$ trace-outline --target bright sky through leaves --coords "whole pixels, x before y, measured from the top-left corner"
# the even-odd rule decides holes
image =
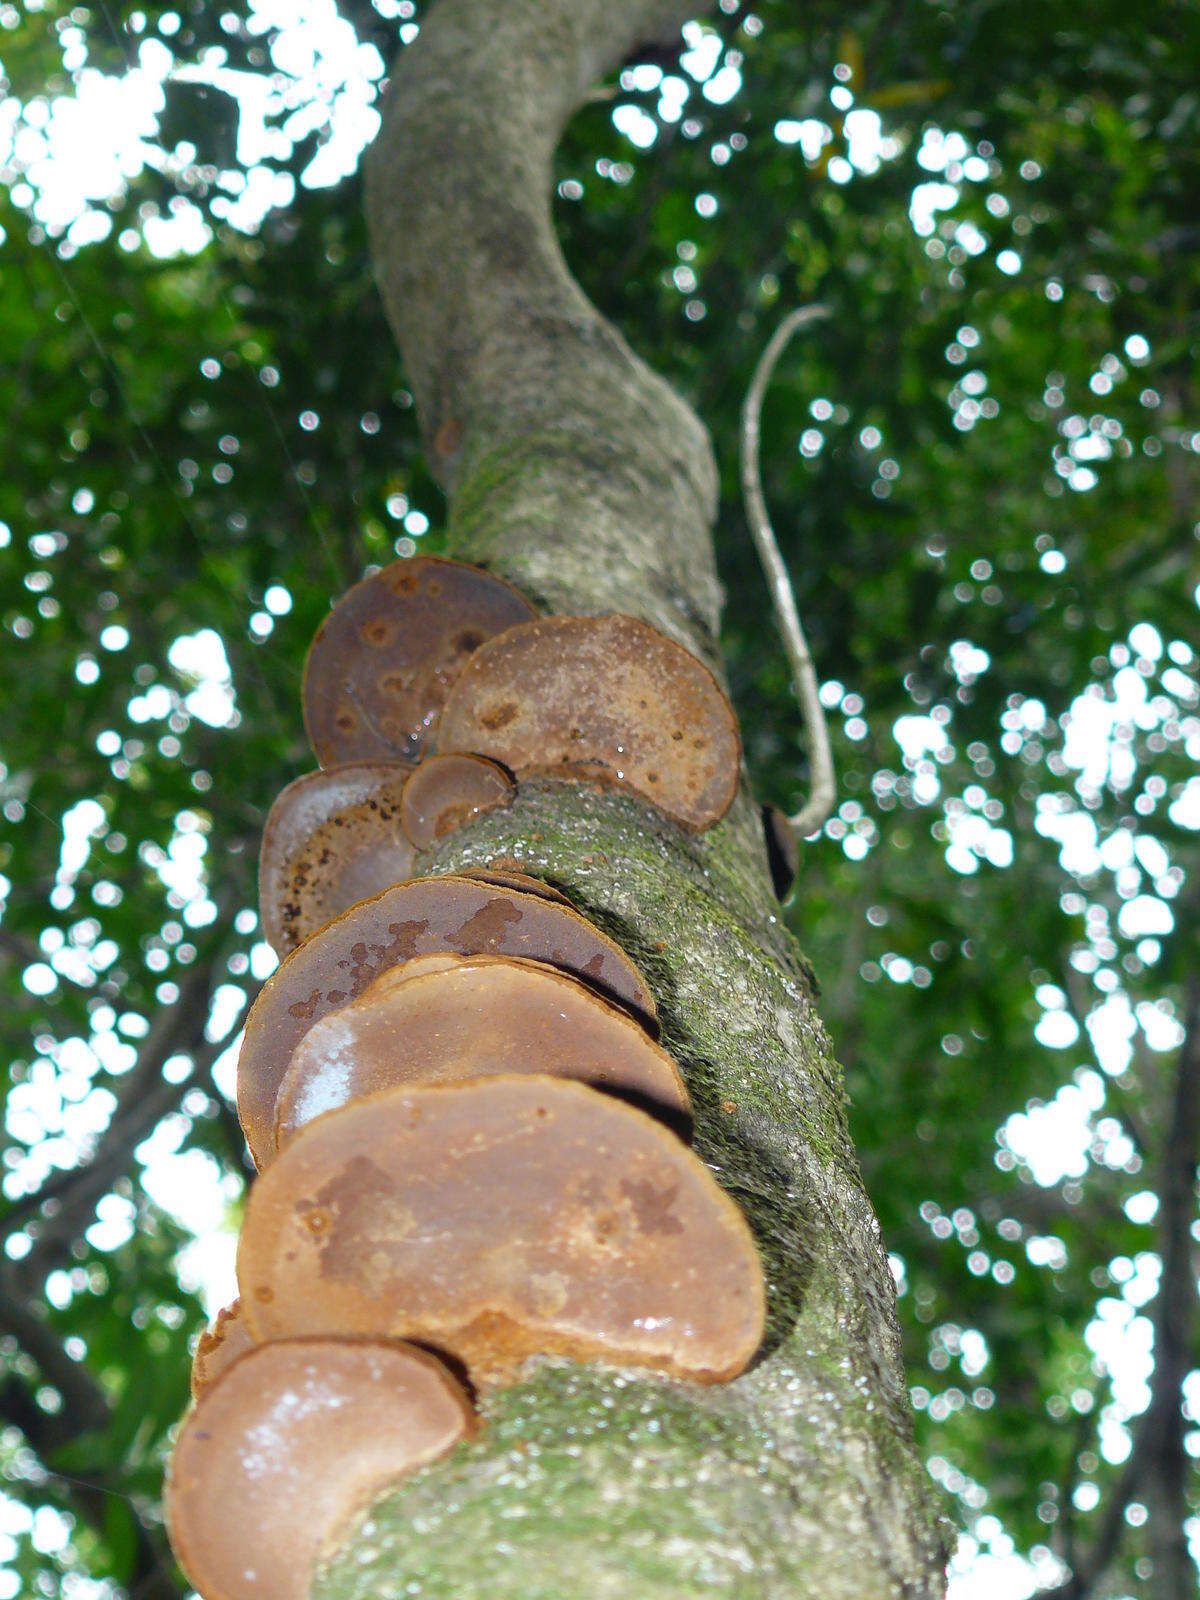
[[[921,626],[928,655],[822,639],[840,769],[862,778],[847,788],[814,857],[814,896],[798,921],[836,1010],[869,1136],[874,1030],[941,1058],[932,1073],[984,1074],[996,1086],[988,1178],[1010,1183],[996,1223],[966,1182],[932,1166],[904,1243],[892,1243],[931,1473],[957,1498],[969,1529],[956,1560],[955,1600],[1027,1594],[1062,1572],[1048,1545],[1016,1538],[990,1508],[983,1433],[996,1423],[1002,1356],[970,1319],[1031,1280],[1070,1281],[1086,1242],[1071,1230],[1090,1194],[1109,1183],[1126,1226],[1120,1251],[1084,1275],[1092,1302],[1077,1331],[1092,1368],[1057,1350],[1053,1402],[1067,1421],[1095,1416],[1095,1467],[1080,1466],[1072,1495],[1082,1518],[1150,1395],[1156,1205],[1126,1108],[1170,1063],[1182,1037],[1171,959],[1189,851],[1200,833],[1199,587],[1149,616],[1119,606],[1103,626],[1095,615],[1152,564],[1141,550],[1136,486],[1164,453],[1186,473],[1200,452],[1200,418],[1170,392],[1162,367],[1169,329],[1119,317],[1118,266],[1070,256],[1081,229],[1062,223],[1069,273],[1049,258],[1056,218],[1079,197],[1062,191],[1059,173],[1073,158],[1064,117],[1009,139],[918,85],[824,65],[813,93],[765,55],[784,23],[768,6],[731,44],[694,25],[678,72],[631,66],[586,132],[587,162],[570,145],[559,189],[616,261],[637,222],[646,177],[693,152],[685,205],[647,199],[653,271],[625,306],[633,342],[724,338],[744,365],[780,312],[810,285],[806,264],[827,249],[843,260],[863,307],[861,335],[893,362],[887,393],[818,347],[774,399],[780,523],[802,527],[794,557],[822,633],[836,584],[808,552],[820,548],[812,516],[844,517],[871,551],[888,528],[910,542],[911,565],[873,593],[884,599],[933,582],[938,599],[918,624],[897,606],[896,627]],[[212,735],[223,753],[266,723],[262,652],[295,661],[319,609],[317,563],[334,559],[314,530],[307,567],[279,541],[265,569],[230,567],[228,610],[193,607],[149,642],[114,566],[112,610],[72,643],[70,681],[77,696],[105,696],[104,723],[88,727],[91,778],[41,821],[54,834],[44,925],[18,971],[24,994],[38,1002],[89,989],[138,964],[156,1005],[93,1005],[85,1029],[23,1044],[23,1076],[8,1090],[6,1196],[27,1194],[55,1168],[70,1168],[103,1131],[159,1004],[168,1004],[216,919],[228,837],[212,824],[207,790],[134,835],[123,799],[149,761],[172,764],[191,740]],[[384,60],[328,3],[255,5],[229,32],[230,50],[179,46],[175,14],[130,19],[130,62],[123,72],[93,66],[91,26],[69,24],[56,34],[71,93],[0,99],[0,170],[21,218],[70,275],[90,251],[201,270],[227,226],[246,238],[335,190],[338,204],[374,129]],[[269,318],[224,304],[170,348],[208,395],[190,402],[168,469],[187,515],[256,472],[271,478],[265,500],[301,485],[297,513],[323,529],[322,486],[330,475],[323,444],[344,421],[320,363],[275,355]],[[211,1149],[195,1147],[199,1099],[187,1099],[136,1148],[142,1189],[180,1230],[173,1254],[183,1289],[198,1289],[210,1310],[228,1295],[239,1179]],[[66,586],[68,534],[89,522],[100,469],[73,443],[64,462],[34,463],[28,481],[63,474],[68,501],[55,507],[7,509],[0,539],[17,575],[4,623],[14,643],[47,635]],[[753,769],[793,784],[794,757],[773,731],[792,724],[766,640],[754,633],[754,585],[728,552],[738,677]],[[429,481],[405,469],[364,494],[359,522],[381,531],[354,559],[380,559],[438,535]],[[211,85],[236,97],[237,120],[226,166],[185,138],[165,150],[159,126],[179,85]],[[1054,922],[1064,960],[1010,958],[995,980],[1005,986],[1006,1021],[955,1002],[979,981],[971,977],[1022,914]],[[227,1097],[247,984],[271,970],[243,901],[235,953],[209,1022],[224,1049],[212,1074]],[[70,1547],[71,1527],[50,1505],[30,1517],[13,1497],[0,1500],[0,1536],[27,1537],[53,1555]],[[1020,657],[1031,617],[1093,642],[1058,678]],[[113,1262],[134,1241],[138,1213],[127,1194],[106,1195],[86,1236]],[[737,213],[749,99],[759,178],[791,232]],[[1085,615],[1075,587],[1099,563],[1108,517],[1130,543],[1130,557]],[[397,426],[385,387],[349,422],[367,441]],[[902,315],[926,339],[919,362],[895,356],[879,329]],[[27,806],[18,764],[5,772],[5,818],[36,825],[37,790]],[[229,354],[256,373],[253,407],[239,390],[217,430],[210,409],[236,380]],[[131,922],[125,861],[138,856],[157,897]],[[98,426],[83,395],[62,406],[67,443]],[[65,1311],[84,1297],[69,1267],[47,1280],[47,1297]],[[1064,1218],[1062,1226],[1009,1215],[1039,1190]],[[401,37],[415,29],[412,5],[378,6]],[[135,335],[117,323],[99,333],[106,361]],[[23,887],[13,858],[0,858],[4,898]],[[155,414],[132,374],[124,408]],[[1167,555],[1151,600],[1182,581]],[[720,389],[706,408],[724,457]],[[754,722],[751,702],[771,695],[785,708]],[[958,1279],[924,1251],[959,1251]],[[308,441],[327,478],[304,479]],[[1000,480],[1031,473],[1027,500]]]

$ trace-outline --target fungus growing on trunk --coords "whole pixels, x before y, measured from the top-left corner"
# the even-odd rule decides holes
[[[710,670],[688,651],[646,623],[621,614],[594,617],[557,616],[512,627],[474,652],[447,698],[437,736],[440,751],[468,751],[498,759],[519,777],[538,774],[577,777],[634,791],[681,825],[698,832],[711,826],[727,812],[738,786],[741,748],[735,713]]]
[[[277,1096],[275,1135],[278,1150],[313,1118],[377,1091],[397,1086],[462,1081],[503,1074],[543,1074],[574,1079],[622,1096],[660,1116],[680,1132],[690,1129],[690,1101],[675,1062],[634,1020],[574,979],[540,963],[486,956],[458,962],[448,968],[409,977],[404,966],[383,974],[359,999],[316,1023],[297,1046]]]
[[[306,660],[303,689],[304,718],[311,744],[322,766],[348,761],[414,759],[421,754],[432,736],[447,693],[471,653],[491,636],[537,615],[531,603],[513,586],[479,568],[439,558],[422,556],[395,561],[353,587],[339,599],[316,633]]]
[[[409,880],[355,905],[293,951],[265,984],[248,1015],[237,1067],[237,1108],[254,1160],[261,1168],[273,1146],[276,1095],[296,1045],[320,1018],[357,998],[385,971],[417,956],[498,954],[539,960],[580,978],[654,1025],[655,1003],[643,977],[621,948],[574,910],[537,895],[454,875]]]
[[[402,795],[412,768],[392,762],[355,762],[305,775],[288,785],[277,797],[265,824],[259,860],[259,904],[263,934],[279,956],[284,956],[317,929],[360,900],[410,876],[416,853],[401,824]]]
[[[475,816],[511,801],[515,786],[508,774],[496,763],[481,757],[457,754],[434,756],[421,762],[405,784],[401,808],[401,820],[409,840],[419,849],[429,849],[445,836],[470,822]]]
[[[459,875],[502,887],[506,887],[533,894],[566,906],[572,906],[570,899],[557,888],[546,881],[512,868],[489,865],[459,868]]]
[[[525,1358],[539,1353],[649,1367],[703,1383],[727,1380],[743,1370],[760,1344],[764,1323],[764,1286],[757,1250],[740,1210],[692,1151],[654,1118],[583,1084],[542,1076],[510,1076],[459,1084],[389,1089],[319,1118],[301,1131],[251,1189],[238,1256],[238,1280],[251,1325],[260,1338],[319,1333],[415,1338],[460,1360],[478,1385],[514,1382]]]
[[[166,1489],[166,1513],[173,1549],[190,1580],[206,1600],[307,1600],[314,1574],[352,1518],[392,1482],[444,1454],[474,1429],[474,1416],[466,1393],[437,1358],[410,1346],[326,1338],[287,1340],[257,1346],[230,1366],[185,1419],[175,1446]]]
[[[242,1313],[240,1300],[235,1299],[231,1304],[219,1310],[213,1322],[201,1332],[193,1358],[190,1385],[193,1398],[198,1399],[237,1358],[255,1346],[255,1340]]]

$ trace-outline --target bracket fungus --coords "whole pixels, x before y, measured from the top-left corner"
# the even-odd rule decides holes
[[[633,791],[678,823],[697,832],[712,826],[729,810],[739,781],[741,747],[735,713],[710,670],[687,650],[641,620],[618,614],[595,617],[557,616],[514,626],[481,646],[468,662],[446,700],[438,733],[440,751],[468,751],[500,761],[519,777],[541,774],[583,778]]]
[[[198,1399],[236,1359],[254,1347],[255,1341],[242,1312],[240,1300],[235,1299],[231,1304],[220,1309],[212,1323],[201,1332],[193,1357],[190,1386],[193,1398]]]
[[[411,977],[403,966],[381,975],[359,999],[316,1023],[296,1048],[277,1096],[275,1146],[280,1149],[313,1118],[377,1091],[395,1086],[463,1081],[502,1074],[546,1074],[578,1080],[619,1095],[660,1116],[679,1131],[690,1129],[690,1101],[675,1062],[635,1021],[572,978],[540,963],[484,956]]]
[[[174,1449],[166,1490],[166,1513],[173,1548],[188,1577],[206,1600],[307,1600],[314,1575],[352,1519],[394,1480],[443,1455],[474,1429],[473,1412],[466,1393],[440,1361],[415,1347],[335,1339],[286,1340],[258,1346],[237,1360],[200,1399],[183,1424]]]
[[[401,821],[408,839],[419,849],[429,849],[441,839],[486,811],[509,804],[515,788],[512,778],[495,762],[473,755],[456,754],[433,756],[423,761],[412,773],[405,786],[401,806]]]
[[[413,769],[393,762],[354,762],[304,775],[285,787],[274,802],[264,829],[259,861],[259,905],[264,936],[281,957],[348,907],[411,875],[416,851],[401,825],[402,794]]]
[[[422,556],[394,561],[352,587],[337,602],[314,636],[304,670],[303,709],[310,742],[322,766],[349,761],[414,759],[429,742],[447,693],[471,653],[492,635],[536,616],[534,607],[515,587],[479,568],[440,558]]]
[[[417,956],[494,954],[539,960],[579,977],[654,1026],[655,1002],[643,978],[622,948],[573,909],[536,895],[455,875],[405,881],[355,905],[291,952],[263,987],[248,1015],[237,1067],[237,1101],[239,1117],[256,1164],[261,1168],[272,1149],[276,1098],[291,1056],[302,1037],[320,1018],[357,998],[385,971]]]
[[[507,1076],[461,1084],[389,1089],[320,1117],[303,1129],[252,1187],[238,1254],[239,1288],[256,1336],[265,1338],[333,1332],[383,1338],[414,1338],[462,1362],[477,1385],[516,1382],[523,1359],[539,1353],[653,1368],[697,1382],[721,1382],[743,1371],[762,1341],[766,1298],[758,1252],[742,1213],[691,1150],[654,1118],[584,1084],[542,1076]]]
[[[546,881],[532,876],[515,868],[501,867],[490,864],[486,866],[469,866],[460,868],[458,875],[479,880],[486,883],[530,893],[572,908],[572,902],[562,891]]]

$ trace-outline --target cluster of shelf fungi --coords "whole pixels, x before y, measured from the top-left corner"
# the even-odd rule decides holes
[[[238,1113],[257,1168],[237,1254],[238,1298],[200,1338],[191,1375],[194,1403],[180,1429],[167,1485],[167,1518],[178,1559],[205,1600],[304,1600],[313,1574],[349,1520],[390,1483],[451,1450],[477,1428],[476,1399],[519,1380],[531,1355],[650,1368],[684,1381],[723,1382],[743,1372],[762,1340],[766,1297],[758,1253],[741,1212],[690,1148],[690,1098],[676,1063],[658,1043],[654,996],[632,960],[552,886],[519,871],[511,858],[450,874],[421,876],[428,849],[487,810],[508,805],[522,779],[545,774],[629,789],[687,830],[707,829],[729,809],[739,778],[740,744],[734,713],[709,670],[678,644],[629,616],[540,618],[517,589],[474,567],[421,556],[391,564],[349,590],[319,629],[306,662],[303,714],[321,768],[284,788],[266,821],[260,863],[261,926],[282,960],[249,1013],[238,1065]]]

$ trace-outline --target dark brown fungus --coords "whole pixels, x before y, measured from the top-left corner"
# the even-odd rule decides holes
[[[516,869],[490,864],[486,866],[472,866],[459,869],[459,875],[495,885],[520,890],[568,906],[573,905],[568,897],[552,884]]]
[[[663,1117],[679,1131],[690,1128],[690,1100],[674,1061],[635,1021],[572,978],[540,963],[486,956],[460,961],[445,969],[409,977],[404,966],[383,974],[359,999],[318,1021],[296,1047],[277,1098],[276,1145],[279,1149],[313,1118],[378,1090],[403,1085],[461,1081],[502,1074],[546,1074],[574,1079],[626,1097]]]
[[[471,653],[494,634],[537,615],[531,603],[511,585],[478,568],[438,558],[422,556],[395,561],[353,587],[340,598],[315,635],[305,666],[303,694],[305,723],[312,746],[322,766],[349,761],[416,759],[429,743],[448,691]]]
[[[285,955],[317,929],[350,906],[411,875],[416,853],[401,824],[402,794],[412,768],[392,762],[355,762],[305,775],[290,784],[278,795],[265,824],[259,860],[259,903],[263,934],[279,956]]]
[[[704,1383],[726,1380],[743,1371],[763,1337],[766,1295],[757,1249],[740,1210],[690,1149],[654,1118],[606,1094],[564,1078],[513,1076],[456,1084],[386,1090],[315,1119],[298,1134],[251,1189],[238,1256],[238,1286],[259,1338],[330,1332],[416,1339],[460,1361],[480,1386],[515,1381],[524,1358],[538,1353],[651,1367]]]
[[[446,1453],[474,1429],[473,1410],[461,1386],[437,1358],[410,1346],[321,1337],[261,1344],[240,1357],[200,1399],[183,1424],[173,1452],[165,1498],[171,1542],[181,1565],[204,1600],[308,1600],[314,1576],[359,1512],[392,1482]]]
[[[232,1362],[254,1346],[255,1341],[242,1314],[240,1301],[235,1299],[231,1304],[221,1309],[211,1324],[201,1332],[194,1354],[191,1371],[191,1393],[196,1400],[208,1389]]]
[[[539,960],[580,978],[653,1025],[656,1006],[643,978],[622,948],[574,910],[536,895],[453,875],[409,880],[355,905],[293,951],[265,984],[248,1016],[237,1068],[237,1108],[254,1160],[261,1167],[272,1151],[277,1091],[300,1038],[321,1018],[359,996],[385,971],[417,956],[494,954]]]
[[[762,820],[769,867],[776,896],[781,902],[786,899],[794,882],[798,868],[799,854],[795,832],[787,815],[775,805],[763,805]]]
[[[482,813],[510,802],[515,788],[513,781],[500,765],[484,758],[460,754],[431,757],[422,762],[411,775],[404,789],[401,810],[402,823],[409,840],[419,849],[429,849],[444,837],[462,827]]]
[[[515,626],[482,646],[471,658],[447,698],[438,734],[439,751],[470,751],[500,761],[518,776],[541,774],[575,777],[615,785],[639,794],[678,823],[697,831],[711,826],[727,812],[738,786],[741,748],[736,719],[728,701],[709,669],[682,647],[642,621],[616,614],[597,617],[554,617]]]

